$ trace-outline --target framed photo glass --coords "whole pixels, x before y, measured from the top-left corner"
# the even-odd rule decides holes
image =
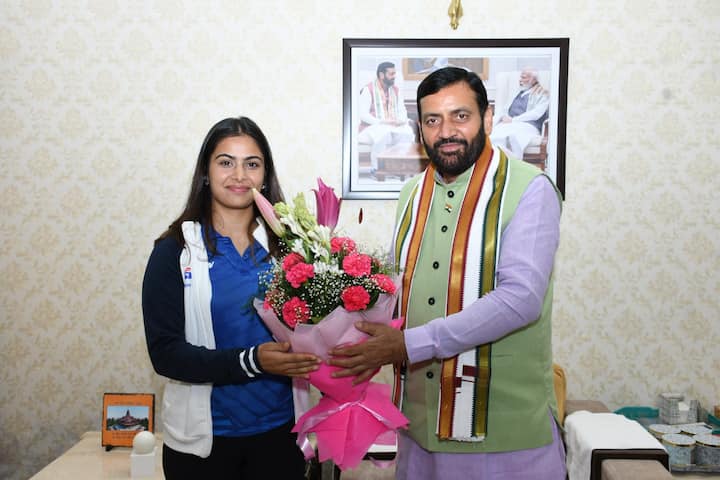
[[[343,39],[343,199],[396,199],[405,181],[423,170],[429,161],[419,134],[416,93],[419,83],[433,71],[446,66],[454,66],[474,71],[483,81],[488,94],[489,107],[493,113],[493,127],[490,137],[492,143],[503,149],[510,155],[536,165],[554,181],[564,196],[565,192],[565,145],[567,100],[568,38],[547,39]]]

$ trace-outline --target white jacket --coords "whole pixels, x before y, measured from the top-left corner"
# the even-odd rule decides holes
[[[212,383],[196,384],[169,379],[165,387],[162,405],[162,421],[164,432],[164,443],[173,450],[196,455],[203,458],[209,457],[212,447],[212,422],[211,401]],[[216,349],[211,314],[211,303],[212,289],[210,281],[208,257],[202,235],[202,228],[199,222],[184,222],[181,227],[186,245],[180,256],[180,268],[184,281],[185,336],[188,343],[210,349]],[[254,236],[267,251],[268,240],[263,221],[258,219],[259,227],[255,229]]]

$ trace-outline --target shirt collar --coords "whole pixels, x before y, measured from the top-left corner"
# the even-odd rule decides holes
[[[267,228],[264,222],[261,217],[257,217],[256,222],[258,223],[258,227],[254,229],[253,235],[254,239],[267,251],[269,252],[269,241],[266,229]],[[222,235],[213,228],[211,228],[210,236],[215,239],[223,238],[227,238]]]
[[[444,186],[461,187],[468,183],[477,162],[458,176],[456,178],[452,183],[447,183],[442,176],[438,170],[435,170],[435,182],[439,184]]]

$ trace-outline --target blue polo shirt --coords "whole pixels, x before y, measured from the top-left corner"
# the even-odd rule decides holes
[[[270,263],[265,259],[267,252],[257,241],[241,255],[235,248],[230,239],[213,231],[216,239],[218,255],[210,255],[210,280],[212,288],[211,311],[216,349],[246,348],[273,341],[271,334],[257,314],[252,304],[254,297],[262,297],[259,285],[259,274],[270,269]],[[293,418],[291,382],[288,377],[264,374],[237,384],[213,385],[211,403],[214,436],[244,436],[258,434],[280,426]]]

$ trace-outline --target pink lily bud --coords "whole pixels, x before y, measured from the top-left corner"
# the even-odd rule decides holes
[[[252,188],[253,199],[266,223],[277,236],[281,238],[285,235],[285,229],[278,217],[271,203],[258,191],[254,188]]]
[[[318,224],[326,226],[330,229],[331,233],[335,228],[337,224],[342,200],[335,195],[333,189],[325,184],[319,177],[318,180],[318,190],[313,189],[316,199],[316,211]]]

